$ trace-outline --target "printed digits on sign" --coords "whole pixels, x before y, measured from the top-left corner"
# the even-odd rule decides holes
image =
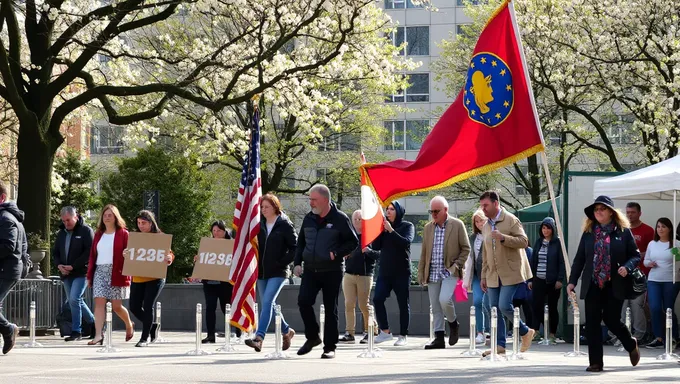
[[[138,249],[137,248],[137,253],[136,260],[139,261],[145,261],[146,251],[146,249],[142,248]]]
[[[155,261],[160,262],[164,262],[165,258],[166,255],[165,250],[157,250],[156,253],[156,257]]]
[[[134,248],[130,248],[128,251],[129,256],[131,260],[134,260],[135,249]]]
[[[148,249],[147,252],[147,256],[146,261],[155,261],[156,259],[156,250],[154,249]]]
[[[224,265],[226,255],[222,253],[220,253],[217,257],[217,265]]]
[[[226,257],[225,266],[230,266],[232,263],[233,256],[232,254],[228,254]]]

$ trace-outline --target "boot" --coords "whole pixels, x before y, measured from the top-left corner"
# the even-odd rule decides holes
[[[425,350],[432,349],[445,349],[445,332],[443,331],[436,331],[435,334],[435,338],[429,343],[425,345]]]
[[[450,329],[450,333],[449,340],[448,342],[450,346],[453,346],[458,342],[459,338],[459,325],[458,321],[453,321],[455,322],[449,322]]]
[[[152,325],[150,331],[150,335],[151,341],[152,343],[156,341],[158,334],[159,323],[152,323]]]

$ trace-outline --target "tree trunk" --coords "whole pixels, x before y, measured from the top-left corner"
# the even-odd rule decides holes
[[[18,193],[18,204],[25,214],[24,225],[27,233],[39,233],[49,242],[50,214],[51,180],[54,156],[58,147],[42,140],[36,127],[21,127],[18,142],[17,154],[19,174]],[[51,256],[49,251],[41,264],[41,269],[45,277],[50,275]]]

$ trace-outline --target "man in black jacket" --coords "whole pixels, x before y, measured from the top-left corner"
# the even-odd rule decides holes
[[[55,266],[59,271],[71,311],[72,321],[72,334],[64,340],[71,341],[81,340],[83,331],[82,317],[86,317],[84,321],[92,327],[94,326],[94,316],[83,299],[84,294],[87,287],[86,277],[90,252],[94,236],[93,230],[86,224],[78,213],[75,207],[68,206],[61,209],[61,217],[62,223],[52,253],[52,259]],[[94,337],[94,332],[90,332],[91,337]]]
[[[8,191],[4,183],[0,182],[0,307],[10,291],[22,276],[23,264],[23,260],[28,260],[28,254],[27,237],[22,223],[24,219],[24,215],[23,211],[19,210],[15,202],[7,201]],[[14,347],[19,331],[18,326],[9,322],[0,312],[0,332],[3,338],[3,354],[7,354]]]
[[[299,293],[298,304],[305,327],[306,343],[297,351],[298,355],[305,355],[322,342],[319,336],[319,328],[313,307],[317,294],[321,290],[326,311],[324,333],[324,351],[321,358],[334,358],[338,337],[338,297],[343,275],[343,259],[357,247],[359,242],[346,214],[338,210],[331,200],[330,191],[327,186],[319,184],[311,188],[309,196],[311,211],[305,216],[300,231],[294,264],[294,272],[297,277],[301,275],[303,261],[305,270]]]

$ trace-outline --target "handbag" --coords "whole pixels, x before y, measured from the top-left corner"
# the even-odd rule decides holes
[[[467,290],[463,287],[463,280],[459,279],[456,284],[456,285],[454,289],[454,297],[456,302],[464,302],[468,301],[468,294]]]
[[[625,278],[625,285],[626,289],[625,298],[629,300],[635,299],[643,294],[647,291],[647,278],[641,271],[637,266]]]

